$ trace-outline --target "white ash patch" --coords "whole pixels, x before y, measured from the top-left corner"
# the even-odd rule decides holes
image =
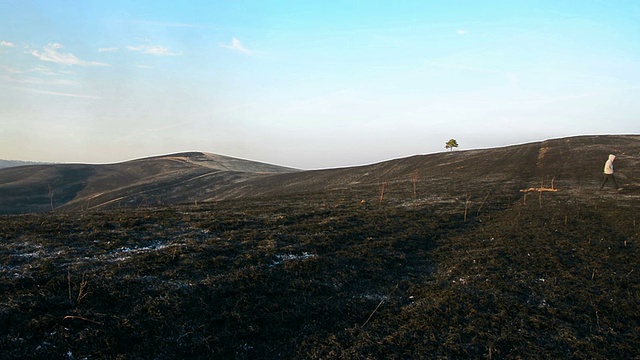
[[[299,255],[293,254],[276,254],[275,257],[278,260],[274,260],[273,265],[273,266],[281,264],[288,261],[303,260],[305,260],[316,257],[318,255],[311,253],[307,252],[303,252],[303,253]]]

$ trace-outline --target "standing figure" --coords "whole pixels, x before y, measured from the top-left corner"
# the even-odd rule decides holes
[[[604,185],[609,181],[607,180],[612,180],[613,183],[616,189],[619,189],[614,175],[614,170],[613,163],[616,157],[615,155],[611,154],[610,154],[608,159],[605,164],[604,169],[604,177],[600,190],[604,189]]]

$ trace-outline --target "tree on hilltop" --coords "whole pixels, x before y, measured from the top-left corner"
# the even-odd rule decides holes
[[[458,146],[458,144],[456,140],[455,139],[451,139],[446,143],[445,148],[447,149],[451,149],[452,152],[453,150],[453,148],[457,148]]]

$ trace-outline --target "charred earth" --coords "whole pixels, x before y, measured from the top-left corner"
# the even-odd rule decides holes
[[[7,359],[42,358],[56,359],[85,358],[126,359],[214,358],[257,359],[398,358],[452,359],[569,358],[592,359],[635,358],[640,352],[640,271],[637,267],[640,193],[636,180],[640,145],[636,136],[570,138],[504,148],[415,157],[356,168],[305,172],[291,171],[245,179],[240,186],[196,203],[130,207],[60,208],[45,213],[11,214],[0,216],[0,354]],[[608,187],[598,192],[601,168],[608,152],[617,153],[620,191]]]

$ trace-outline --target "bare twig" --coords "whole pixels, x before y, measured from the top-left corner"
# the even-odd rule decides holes
[[[490,195],[491,195],[492,191],[490,190],[481,203],[478,209],[477,214],[478,216],[480,212],[480,211],[482,208],[484,204]]]
[[[70,270],[68,268],[68,274],[67,278],[68,282],[68,296],[70,305],[73,307],[72,297],[72,293],[71,280]]]
[[[388,183],[386,180],[379,184],[380,192],[379,206],[381,206],[383,201],[384,197],[385,188]]]
[[[369,316],[367,320],[360,326],[363,327],[368,324],[368,323],[379,308],[384,302],[387,298],[389,298],[398,287],[398,285],[397,285],[387,294],[386,298],[383,298],[373,311]]]
[[[412,174],[413,190],[413,197],[416,198],[417,196],[417,183],[419,175],[417,170]]]
[[[80,316],[76,316],[68,315],[63,318],[63,322],[65,320],[81,320],[93,323],[99,325],[104,325],[103,323],[99,322],[89,319]]]
[[[81,283],[80,281],[78,292],[75,301],[75,305],[74,303],[72,294],[74,289],[72,288],[70,271],[68,268],[67,283],[68,281],[68,292],[69,302],[70,306],[75,307],[79,306],[80,302],[88,295],[88,287],[89,283],[86,279],[86,274],[83,273]]]
[[[76,301],[76,306],[78,306],[83,299],[88,295],[88,282],[85,278],[85,274],[83,274],[82,278],[78,292],[78,295]]]
[[[368,318],[361,326],[362,327],[364,327],[370,320],[376,312],[381,305],[382,305],[385,300],[386,299],[382,299],[380,302],[373,311]]]
[[[464,213],[464,221],[466,222],[467,220],[467,216],[468,208],[470,200],[470,195],[468,194],[467,193],[466,198]]]

